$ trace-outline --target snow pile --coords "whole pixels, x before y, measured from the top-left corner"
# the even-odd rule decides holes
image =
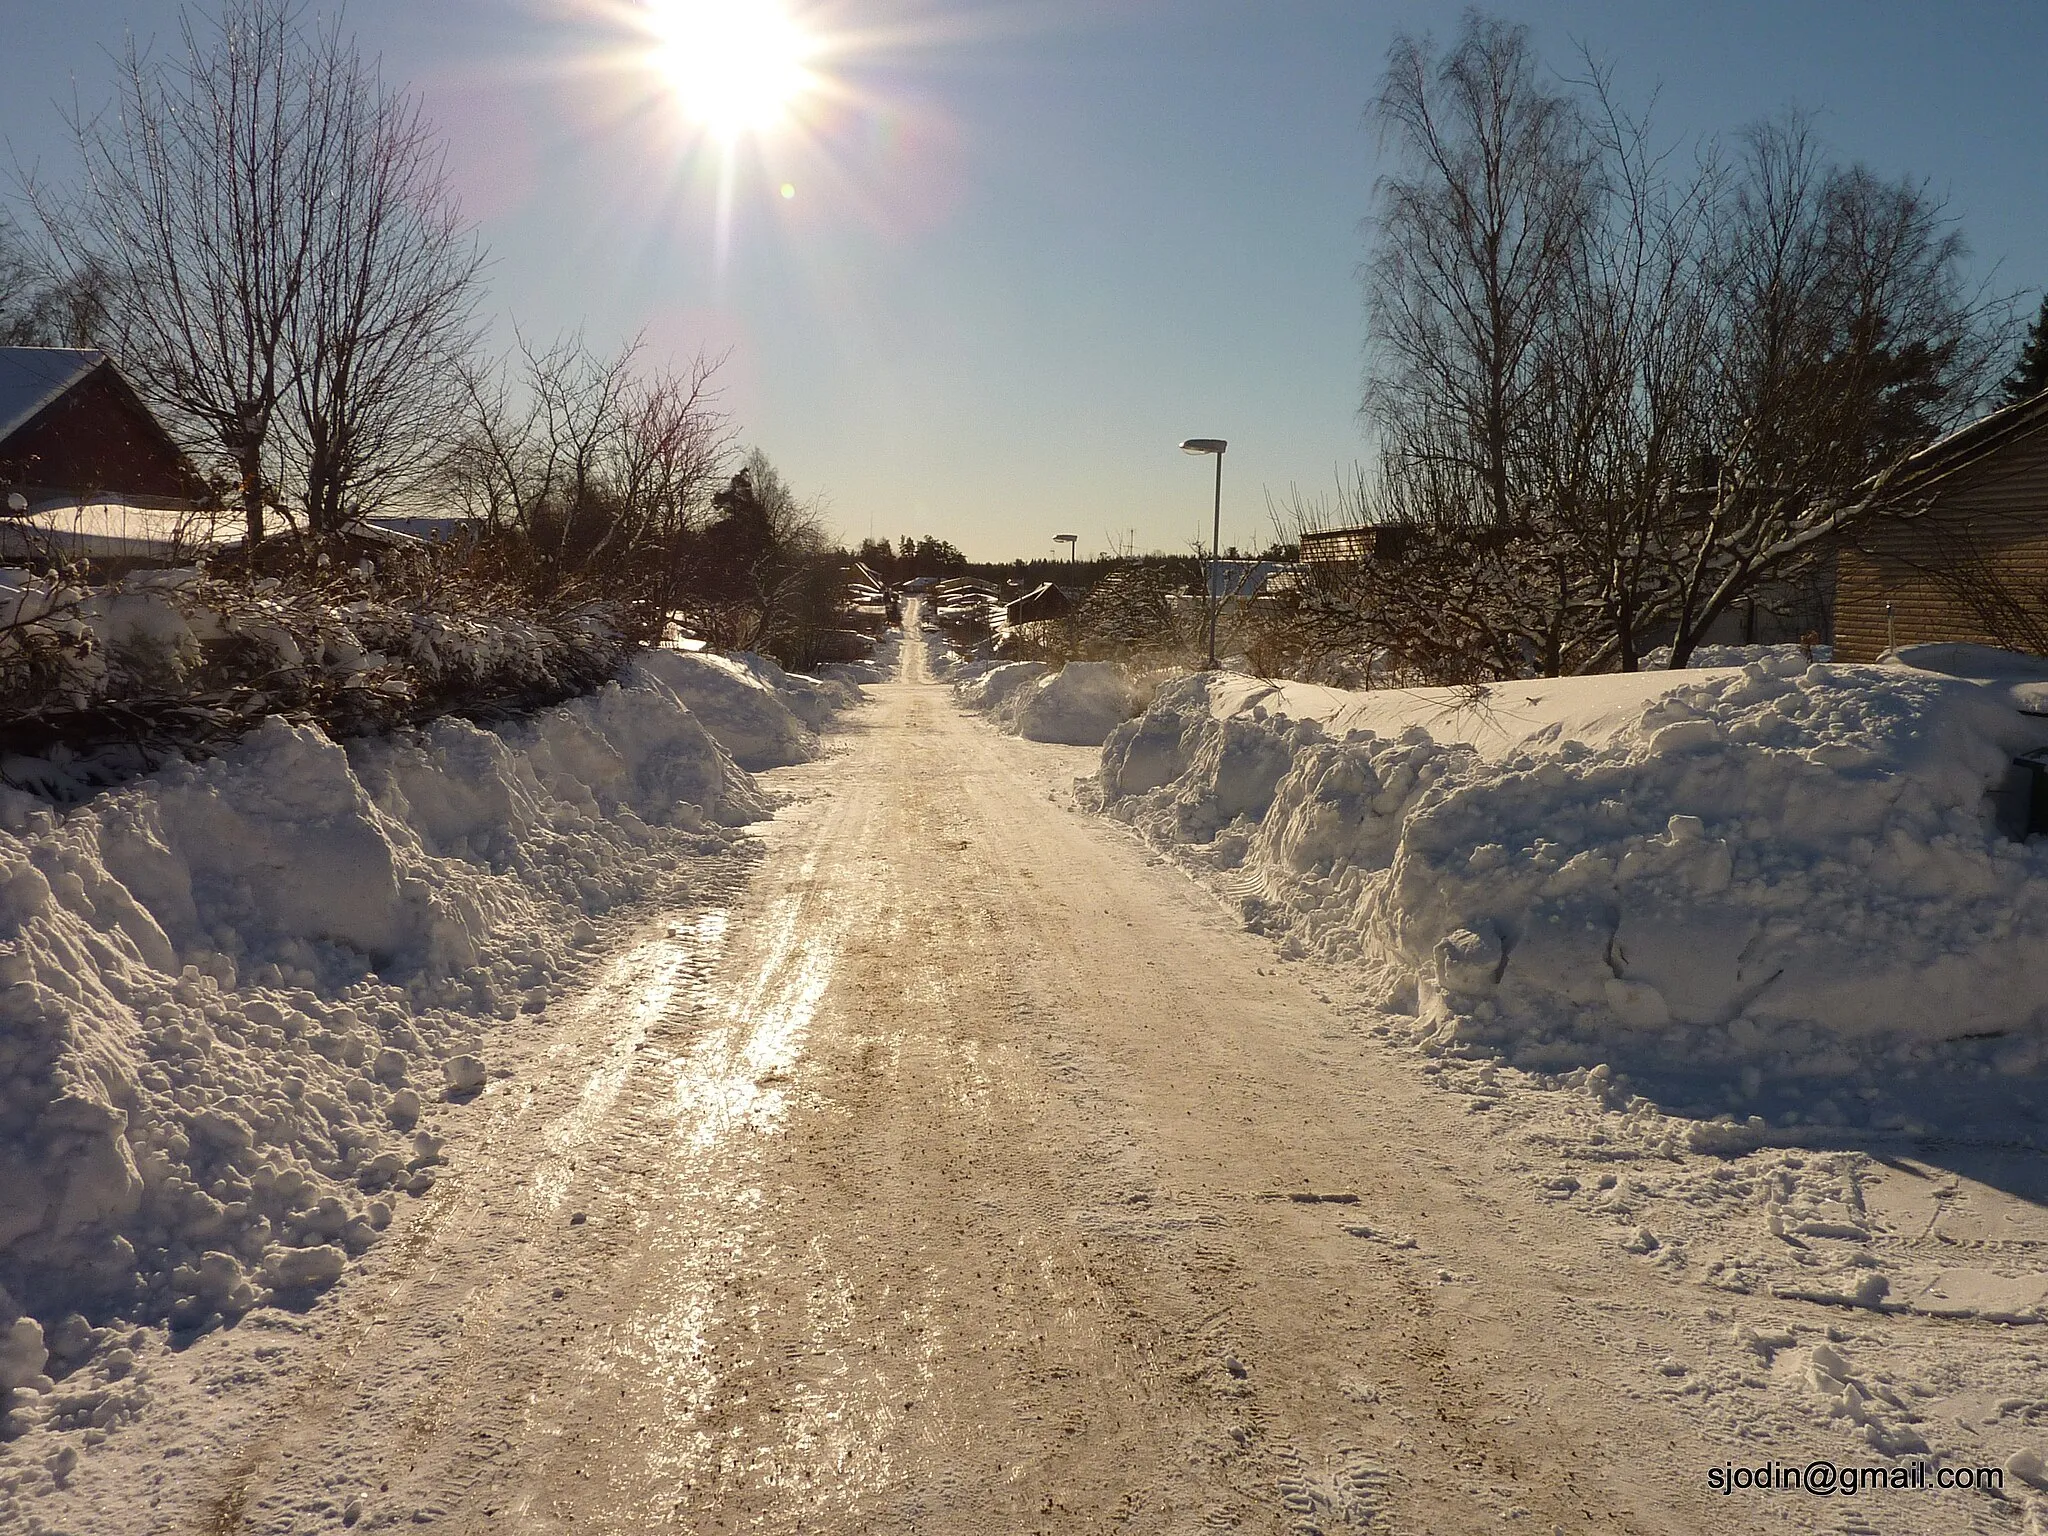
[[[760,657],[741,660],[705,652],[661,650],[644,653],[636,664],[668,686],[741,766],[753,772],[805,761],[816,755],[815,733],[798,717],[767,667],[786,680],[780,668]],[[806,709],[825,711],[824,683],[811,690],[790,689],[789,697],[802,697]]]
[[[787,672],[771,658],[753,652],[734,652],[726,659],[743,668],[778,698],[805,727],[814,732],[822,732],[836,714],[858,702],[861,695],[856,683],[840,677],[823,677]]]
[[[1019,691],[1039,682],[1049,674],[1049,669],[1040,662],[983,663],[956,672],[955,692],[959,702],[971,709],[993,712],[1004,708]]]
[[[1969,643],[1925,643],[1900,647],[1888,654],[1895,664],[1915,670],[2015,687],[2014,698],[2022,709],[2042,709],[2041,688],[2048,683],[2048,657],[2003,651]]]
[[[1108,662],[1068,662],[1055,673],[1041,663],[1025,661],[961,670],[955,695],[964,706],[989,712],[1004,730],[1039,742],[1095,746],[1132,713],[1136,695],[1130,677],[1120,665]]]
[[[654,653],[597,692],[493,731],[450,717],[415,732],[340,745],[314,727],[270,719],[218,760],[176,765],[61,815],[26,793],[0,791],[0,1389],[16,1389],[17,1425],[51,1415],[46,1335],[81,1357],[113,1339],[72,1313],[154,1319],[194,1328],[328,1285],[390,1220],[397,1192],[421,1193],[433,1179],[440,1141],[429,1128],[437,1101],[469,1098],[486,1083],[490,1022],[541,1008],[598,914],[688,876],[688,858],[729,848],[734,827],[766,814],[762,795],[669,680],[707,695],[698,672]],[[805,740],[785,706],[748,677],[761,702],[726,714],[750,743]]]
[[[1833,647],[1827,644],[1763,643],[1759,644],[1702,644],[1693,649],[1684,670],[1700,670],[1741,666],[1758,661],[1788,664],[1832,661]],[[1669,645],[1657,647],[1645,654],[1640,663],[1643,670],[1668,670],[1673,652]]]
[[[1373,964],[1389,999],[1407,998],[1429,1038],[1495,1044],[1521,1065],[1545,1068],[1607,1060],[1709,1077],[1753,1099],[1768,1076],[1850,1073],[1880,1059],[1911,1063],[1972,1040],[1987,1069],[2022,1074],[2048,1061],[2048,1011],[2037,982],[2048,939],[2048,842],[2012,842],[1997,826],[1997,796],[2016,753],[2048,743],[2048,723],[2017,712],[2014,685],[1895,667],[1828,666],[1775,656],[1733,669],[1360,694],[1225,676],[1186,677],[1106,741],[1099,778],[1105,809],[1203,864],[1227,871],[1247,919],[1303,950]]]
[[[920,631],[920,642],[923,648],[923,659],[926,673],[930,678],[952,680],[956,678],[960,655],[944,631],[933,628],[926,628]]]
[[[1006,664],[998,657],[981,654],[978,647],[965,653],[949,649],[944,656],[943,676],[954,685],[957,694],[965,686],[979,681],[996,668]]]
[[[1098,745],[1132,713],[1133,689],[1125,670],[1116,663],[1070,661],[1056,673],[1016,692],[1002,711],[1003,726],[1030,740],[1074,745]]]

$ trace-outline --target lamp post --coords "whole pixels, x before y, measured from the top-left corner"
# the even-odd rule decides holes
[[[1070,565],[1077,563],[1077,534],[1066,533],[1055,535],[1053,541],[1056,545],[1063,542],[1069,545],[1070,551]]]
[[[1217,618],[1220,603],[1216,590],[1216,563],[1220,555],[1220,486],[1223,457],[1227,447],[1226,440],[1211,438],[1192,438],[1181,442],[1180,447],[1183,452],[1194,455],[1213,455],[1215,459],[1215,485],[1211,553],[1205,584],[1209,590],[1205,595],[1208,608],[1208,644],[1207,669],[1217,669],[1216,645]]]

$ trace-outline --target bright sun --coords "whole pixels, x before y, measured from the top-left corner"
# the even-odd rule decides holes
[[[816,48],[776,0],[649,0],[648,12],[661,62],[683,108],[724,139],[772,127],[812,81],[805,64]]]

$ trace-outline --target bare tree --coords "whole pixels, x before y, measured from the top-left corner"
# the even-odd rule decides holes
[[[299,0],[228,0],[217,21],[180,12],[181,54],[159,63],[128,42],[117,101],[100,115],[73,117],[81,183],[70,191],[31,182],[30,199],[74,290],[105,296],[105,341],[195,457],[226,470],[253,544],[265,534],[265,506],[295,500],[316,532],[332,530],[418,468],[452,388],[451,360],[469,344],[467,320],[480,259],[447,191],[436,142],[414,99],[386,87],[333,20],[309,29]]]
[[[460,364],[475,344],[472,317],[482,254],[462,217],[445,175],[441,142],[417,100],[384,84],[377,71],[331,32],[322,35],[312,61],[320,76],[325,150],[303,214],[310,232],[303,287],[284,338],[292,393],[285,419],[297,494],[312,533],[330,533],[382,503],[440,454],[442,430],[458,408]]]
[[[96,346],[106,326],[106,285],[103,273],[88,264],[71,274],[57,269],[48,251],[37,248],[15,220],[0,210],[0,346]]]
[[[697,517],[729,446],[729,424],[715,406],[713,382],[720,360],[697,358],[684,370],[641,371],[642,344],[636,338],[609,356],[597,354],[578,333],[541,348],[521,337],[508,361],[463,370],[465,439],[451,467],[450,484],[473,517],[496,529],[513,529],[563,560],[580,540],[593,546],[682,531]]]
[[[469,367],[462,375],[466,422],[466,439],[451,465],[454,488],[471,514],[495,529],[514,531],[557,569],[570,565],[578,542],[594,542],[607,466],[626,433],[627,400],[633,388],[637,341],[608,358],[594,353],[579,334],[540,348],[521,336],[513,357],[490,368]]]
[[[1671,493],[1698,454],[1698,431],[1716,343],[1710,263],[1718,201],[1726,180],[1711,153],[1684,166],[1675,147],[1655,148],[1648,112],[1632,116],[1616,97],[1609,72],[1587,54],[1581,88],[1589,140],[1598,158],[1588,235],[1558,296],[1558,321],[1546,335],[1530,449],[1532,492],[1528,516],[1544,566],[1536,607],[1547,624],[1537,651],[1547,673],[1611,663],[1632,671],[1642,650],[1652,554],[1658,547]]]
[[[109,300],[110,342],[168,423],[204,460],[225,464],[234,480],[251,542],[261,539],[275,420],[286,382],[288,336],[305,284],[313,233],[309,214],[329,140],[326,81],[307,64],[296,8],[286,0],[232,0],[217,22],[203,26],[181,12],[182,58],[160,66],[146,59],[131,39],[123,58],[119,100],[102,115],[72,119],[83,182],[69,200],[38,184],[29,195],[69,276],[103,273]]]
[[[684,597],[686,540],[703,520],[709,492],[732,448],[732,433],[728,417],[714,408],[711,383],[720,362],[699,356],[684,371],[663,370],[639,382],[629,396],[614,472],[622,529],[665,615],[679,609]]]
[[[43,273],[13,220],[0,213],[0,344],[15,346],[44,344],[46,328],[41,305]]]
[[[445,483],[469,516],[490,533],[524,550],[532,582],[554,591],[602,580],[624,580],[657,629],[663,613],[677,606],[686,575],[688,537],[711,516],[710,497],[731,447],[730,422],[716,407],[713,383],[720,361],[700,357],[682,370],[642,371],[637,339],[610,355],[598,354],[577,334],[542,348],[521,338],[512,357],[491,368],[468,367],[462,373],[464,436],[445,466]]]
[[[1916,182],[1884,182],[1862,167],[1827,164],[1805,119],[1795,114],[1749,130],[1734,191],[1716,220],[1724,240],[1703,274],[1710,294],[1722,306],[1714,332],[1719,369],[1699,392],[1701,461],[1713,474],[1691,497],[1674,495],[1658,541],[1654,592],[1648,607],[1670,632],[1674,665],[1682,665],[1716,621],[1762,582],[1795,577],[1827,554],[1845,531],[1874,518],[1917,516],[1932,488],[1909,473],[1909,456],[1983,407],[2010,324],[2009,306],[1963,287],[1959,269],[1967,249],[1941,204]]]
[[[1410,38],[1395,43],[1377,106],[1403,161],[1381,184],[1368,286],[1372,358],[1364,406],[1380,437],[1377,466],[1339,490],[1339,516],[1422,531],[1366,572],[1320,571],[1304,603],[1328,626],[1348,615],[1410,668],[1453,679],[1634,667],[1647,647],[1668,640],[1680,665],[1713,625],[1763,584],[1801,579],[1859,519],[1912,515],[1926,487],[1904,496],[1907,457],[1981,403],[2000,334],[1998,306],[1960,286],[1961,239],[1924,187],[1831,163],[1799,115],[1751,128],[1730,160],[1709,140],[1685,164],[1676,148],[1655,149],[1647,114],[1631,115],[1590,57],[1580,81],[1542,84],[1525,31],[1469,14],[1460,41],[1441,61]]]
[[[1368,265],[1368,295],[1375,360],[1365,403],[1413,497],[1425,499],[1434,520],[1482,518],[1504,528],[1515,518],[1524,487],[1517,463],[1538,392],[1543,342],[1580,255],[1591,212],[1593,157],[1576,103],[1539,83],[1526,29],[1469,15],[1464,32],[1450,52],[1439,59],[1426,41],[1396,40],[1374,109],[1382,133],[1406,162],[1403,171],[1380,179],[1375,253]]]

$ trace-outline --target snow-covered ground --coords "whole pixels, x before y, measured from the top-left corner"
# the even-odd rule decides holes
[[[406,735],[341,743],[275,718],[216,760],[180,764],[63,812],[20,791],[0,790],[0,1386],[10,1445],[0,1465],[0,1528],[148,1401],[152,1356],[261,1307],[303,1308],[380,1238],[401,1203],[432,1188],[449,1116],[495,1073],[495,1038],[515,1018],[542,1010],[580,968],[603,915],[654,894],[686,899],[693,880],[728,877],[743,826],[772,811],[747,770],[814,757],[818,729],[860,696],[853,681],[790,677],[768,660],[652,651],[599,692],[492,731],[450,717]]]
[[[2047,1526],[2048,1176],[2021,1113],[2040,1078],[1993,1042],[1747,1009],[1792,1067],[1753,1048],[1757,1098],[1712,1020],[1637,1021],[1602,986],[1587,1004],[1508,989],[1545,860],[1604,855],[1621,914],[1703,841],[1729,845],[1721,911],[1802,870],[1832,919],[1882,895],[1821,820],[1901,817],[1953,869],[2011,876],[1981,794],[2029,681],[1971,656],[1920,655],[1921,669],[1714,671],[1499,693],[1338,695],[1227,678],[1177,683],[1103,751],[999,735],[946,706],[921,642],[846,738],[757,784],[702,725],[723,708],[749,751],[817,750],[782,720],[831,693],[756,662],[652,658],[619,689],[507,730],[341,748],[286,733],[10,832],[47,888],[21,933],[72,1098],[20,1152],[136,1169],[136,1211],[61,1235],[62,1194],[27,1201],[39,1244],[80,1276],[132,1274],[131,1301],[72,1319],[47,1305],[1,1336],[0,1361],[29,1376],[0,1464],[0,1526],[36,1530],[696,1529],[825,1530],[1223,1529],[2028,1531]],[[1713,1469],[1816,1461],[1859,1470],[1999,1468],[2003,1491],[1723,1498]],[[1411,923],[1493,921],[1505,962],[1489,993],[1445,985],[1443,934],[1407,947],[1394,917],[1413,896]],[[1075,775],[1135,773],[1147,742],[1170,777],[1113,798],[1122,825],[1082,813]],[[284,880],[283,836],[355,881]],[[124,826],[150,827],[164,852],[104,869]],[[185,871],[192,916],[133,871]],[[1975,1085],[1985,1118],[1967,1121],[1928,1084]],[[1991,903],[1981,880],[1896,898]],[[152,962],[136,908],[190,977]],[[1340,761],[1378,789],[1323,796]],[[1809,856],[1746,872],[1774,837]],[[1228,917],[1166,866],[1171,858],[1230,904]],[[734,830],[772,797],[784,808],[752,836]],[[1330,866],[1284,859],[1322,837]]]
[[[1766,1441],[1788,1415],[1832,1423],[1875,1453],[2003,1465],[2015,1500],[2043,1482],[2038,1427],[2048,1422],[2048,1218],[2041,1107],[2048,1084],[2048,839],[2026,840],[2016,756],[2048,745],[2048,666],[1962,647],[1918,647],[1886,666],[1831,666],[1780,647],[1736,667],[1442,689],[1349,692],[1221,674],[1185,677],[1107,739],[1090,793],[1098,807],[1183,864],[1290,958],[1315,957],[1347,979],[1359,1028],[1419,1054],[1416,1067],[1512,1145],[1503,1167],[1539,1199],[1581,1211],[1613,1256],[1721,1296],[1719,1333],[1662,1341],[1672,1382],[1737,1443]]]

